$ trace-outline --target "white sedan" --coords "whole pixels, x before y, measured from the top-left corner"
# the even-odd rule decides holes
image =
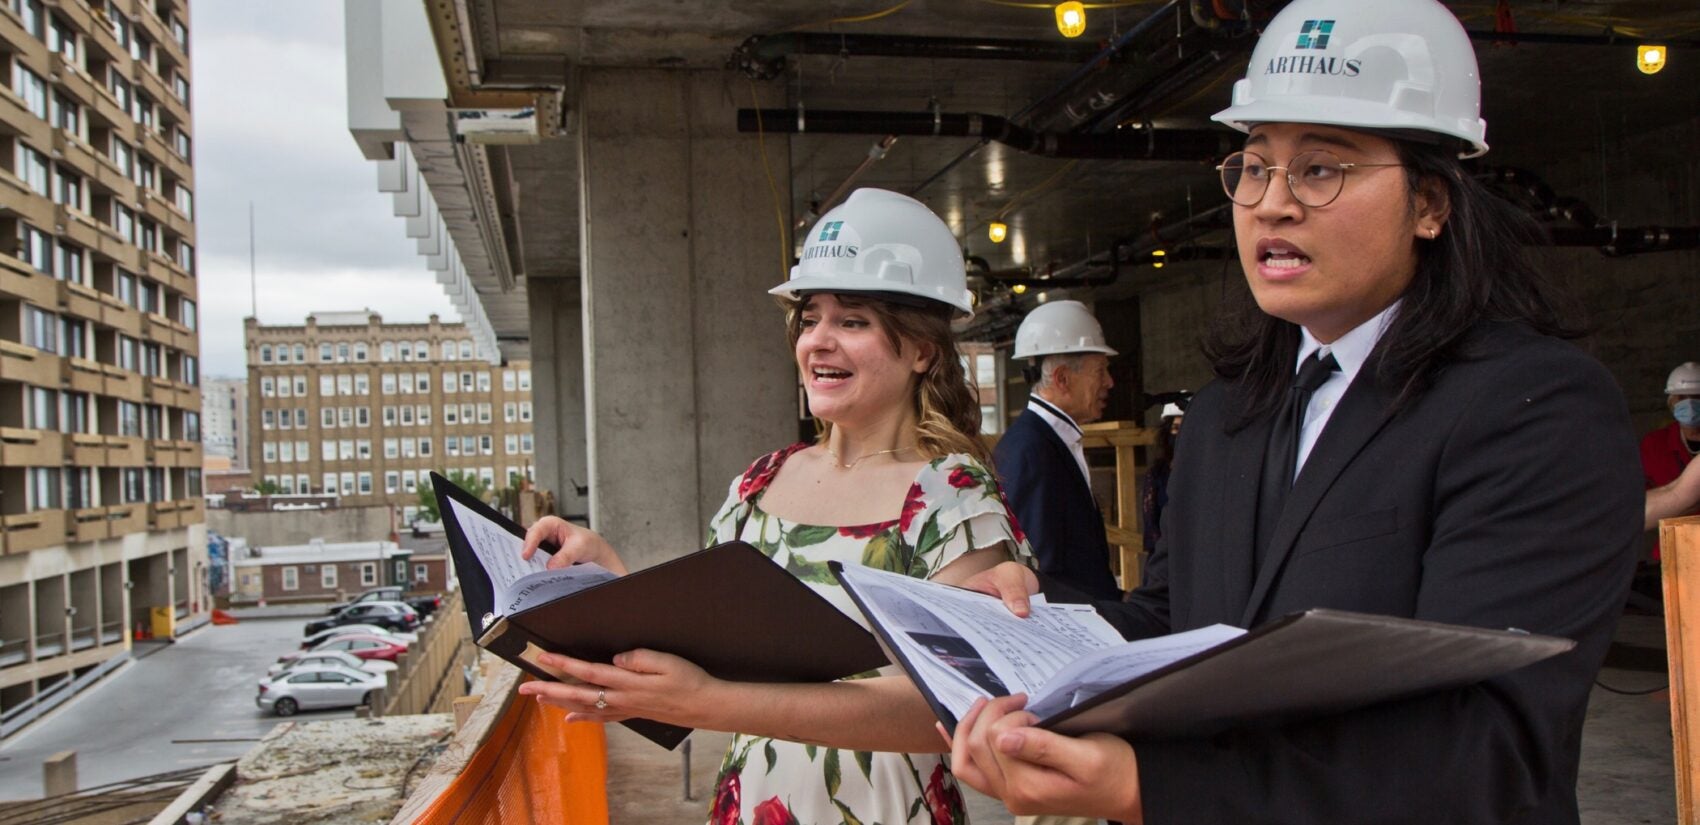
[[[279,716],[291,716],[300,710],[309,709],[347,707],[368,704],[375,698],[377,691],[386,685],[381,675],[361,670],[352,670],[339,665],[299,668],[259,681],[256,703],[262,710],[268,710]]]

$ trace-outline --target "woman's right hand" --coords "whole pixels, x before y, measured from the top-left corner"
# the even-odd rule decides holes
[[[1012,614],[1024,618],[1030,615],[1030,596],[1039,591],[1039,581],[1032,570],[1017,562],[1004,562],[975,574],[959,585],[964,588],[999,597]]]
[[[532,525],[527,531],[521,557],[529,561],[544,542],[550,542],[558,547],[547,562],[547,566],[552,569],[585,562],[594,563],[618,575],[625,575],[628,571],[620,557],[611,545],[597,533],[587,528],[572,524],[556,516],[545,516]]]

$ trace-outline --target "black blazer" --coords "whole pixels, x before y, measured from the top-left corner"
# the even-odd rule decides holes
[[[1028,537],[1043,573],[1091,599],[1120,599],[1121,592],[1110,572],[1108,546],[1101,514],[1070,450],[1045,419],[1029,408],[1008,429],[994,449],[994,464],[1000,483],[1020,526]]]
[[[1206,739],[1135,743],[1147,823],[1577,823],[1575,788],[1586,703],[1624,603],[1641,529],[1643,494],[1635,442],[1621,390],[1602,366],[1573,346],[1509,324],[1482,324],[1470,332],[1468,357],[1444,368],[1427,391],[1389,416],[1397,390],[1377,381],[1373,354],[1335,410],[1303,468],[1274,531],[1268,560],[1253,574],[1254,520],[1269,419],[1229,433],[1228,420],[1239,401],[1238,387],[1215,382],[1195,397],[1179,439],[1161,540],[1129,602],[1099,604],[1099,610],[1129,637],[1143,637],[1221,622],[1248,627],[1296,610],[1325,607],[1555,635],[1579,641],[1572,652],[1478,685],[1401,700],[1309,722],[1246,728]]]

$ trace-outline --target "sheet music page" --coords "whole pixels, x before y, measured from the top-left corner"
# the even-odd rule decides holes
[[[509,616],[533,606],[549,602],[618,578],[615,574],[593,563],[580,563],[568,567],[525,575],[503,590],[499,591],[494,603],[500,616]]]
[[[495,604],[499,607],[504,603],[499,595],[510,589],[516,581],[529,574],[547,571],[548,553],[540,550],[527,562],[520,557],[525,542],[501,526],[452,498],[448,498],[455,519],[467,541],[491,581],[493,593],[498,595]]]

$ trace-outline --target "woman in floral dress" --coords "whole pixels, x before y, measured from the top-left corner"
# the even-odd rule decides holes
[[[949,323],[971,312],[959,246],[944,223],[914,199],[880,190],[859,190],[812,228],[791,279],[773,290],[785,306],[788,332],[812,410],[823,429],[815,444],[798,444],[762,457],[732,482],[726,501],[709,525],[711,543],[742,538],[860,622],[862,618],[826,567],[829,561],[860,564],[956,584],[1009,558],[1028,560],[1027,544],[997,489],[979,433],[979,407],[966,382]],[[724,682],[674,655],[634,650],[603,666],[553,655],[543,660],[585,684],[527,682],[520,691],[573,712],[575,718],[609,721],[635,717],[738,733],[722,764],[710,813],[710,825],[814,823],[964,823],[966,814],[930,710],[916,688],[895,668],[829,684],[787,685]],[[551,566],[589,560],[624,573],[619,556],[599,535],[548,517],[527,533],[527,555],[546,539],[560,545]]]

